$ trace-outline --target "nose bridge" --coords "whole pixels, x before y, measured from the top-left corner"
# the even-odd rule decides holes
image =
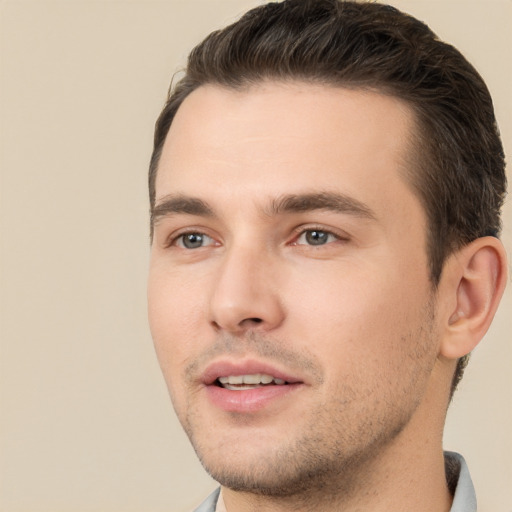
[[[236,333],[250,328],[254,329],[267,330],[274,328],[282,322],[283,312],[275,281],[275,267],[272,256],[263,245],[253,240],[249,242],[231,245],[225,252],[221,261],[211,294],[210,305],[210,313],[211,321],[217,328]]]

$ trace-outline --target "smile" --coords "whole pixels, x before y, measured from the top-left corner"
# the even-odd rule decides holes
[[[287,402],[291,396],[308,386],[303,377],[281,369],[271,363],[255,360],[247,360],[235,361],[231,359],[223,358],[208,365],[200,377],[202,388],[209,403],[216,409],[226,412],[244,414],[252,414],[262,411],[268,411],[278,412],[286,405],[294,402]]]
[[[225,376],[217,378],[217,384],[226,389],[238,391],[253,389],[266,386],[279,385],[283,385],[287,384],[285,380],[266,374],[256,373],[258,374],[253,374],[230,376]]]

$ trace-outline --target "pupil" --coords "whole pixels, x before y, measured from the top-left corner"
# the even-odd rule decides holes
[[[326,232],[314,230],[306,233],[306,239],[309,244],[314,245],[321,245],[326,243],[328,236]]]
[[[190,248],[191,249],[201,247],[203,240],[202,234],[193,233],[185,235],[183,242],[183,243],[186,248]]]

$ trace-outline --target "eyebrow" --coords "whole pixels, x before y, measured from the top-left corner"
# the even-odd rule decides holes
[[[272,201],[269,212],[270,215],[277,215],[281,213],[296,212],[298,213],[303,212],[319,210],[331,211],[368,219],[376,220],[376,215],[372,209],[362,202],[350,196],[344,194],[329,192],[320,192],[318,193],[296,194],[284,195]]]
[[[166,196],[155,205],[151,211],[151,225],[154,225],[160,218],[180,214],[185,214],[206,217],[214,217],[214,211],[202,200],[197,198],[180,195],[171,196]]]
[[[322,210],[352,215],[358,217],[375,220],[376,216],[372,209],[359,200],[344,194],[329,192],[319,192],[317,193],[295,194],[287,194],[271,201],[270,206],[264,211],[270,216],[275,216],[285,213],[299,213]],[[198,198],[179,195],[174,196],[170,195],[161,199],[151,211],[151,224],[154,225],[162,217],[182,214],[206,217],[216,217],[213,209],[204,201]]]

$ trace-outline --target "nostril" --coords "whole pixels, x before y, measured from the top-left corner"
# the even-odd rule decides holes
[[[255,326],[264,323],[264,321],[262,318],[254,317],[249,317],[244,319],[239,323],[235,326],[230,326],[227,322],[226,324],[222,324],[214,320],[211,322],[213,327],[217,330],[221,330],[225,329],[232,330],[230,329],[237,330],[244,330]]]

